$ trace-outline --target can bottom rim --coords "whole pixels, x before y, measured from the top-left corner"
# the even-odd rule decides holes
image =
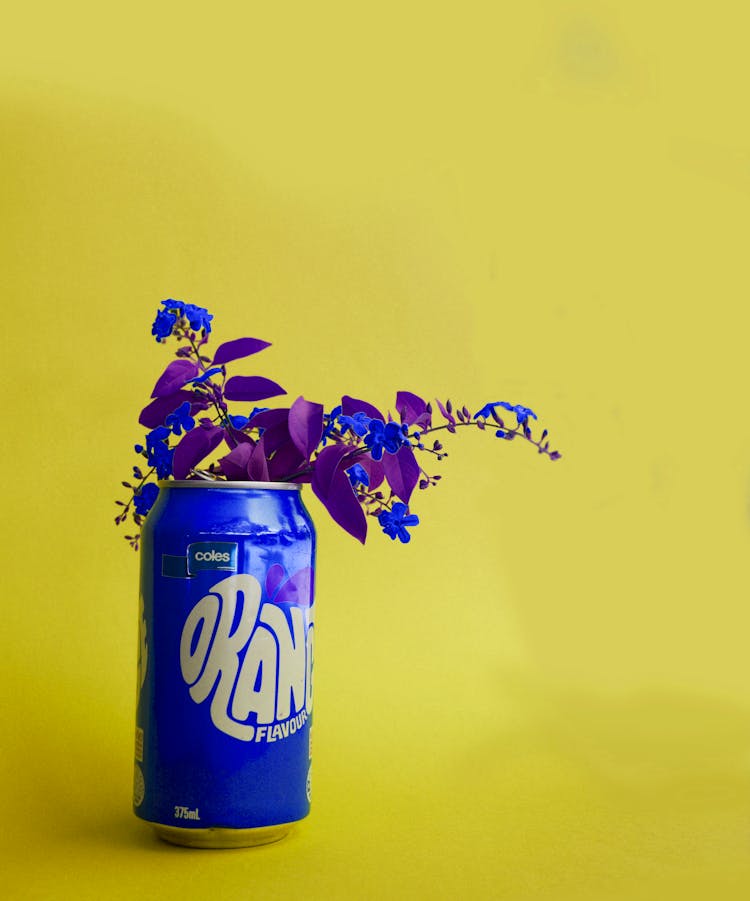
[[[193,848],[214,849],[225,849],[251,847],[276,842],[286,837],[295,823],[280,824],[271,826],[241,829],[225,828],[187,828],[151,823],[158,837],[169,843]]]

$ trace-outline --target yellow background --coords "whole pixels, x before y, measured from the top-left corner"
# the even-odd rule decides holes
[[[3,372],[2,882],[11,898],[446,898],[577,901],[747,897],[750,886],[750,715],[747,692],[750,429],[747,403],[750,20],[744,2],[577,2],[104,4],[29,2],[4,17],[0,49],[0,170]],[[439,487],[415,498],[422,521],[407,548],[373,531],[365,549],[329,523],[306,491],[319,530],[314,814],[288,841],[254,851],[196,852],[161,845],[130,815],[138,560],[111,524],[120,479],[128,477],[140,408],[170,356],[148,335],[155,308],[167,296],[206,306],[215,314],[215,341],[251,334],[275,344],[247,367],[328,406],[345,391],[387,407],[400,387],[477,406],[500,398],[531,405],[566,456],[557,464],[483,434],[457,435]]]

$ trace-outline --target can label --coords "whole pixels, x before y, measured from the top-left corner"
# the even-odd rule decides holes
[[[180,643],[180,668],[191,697],[196,704],[209,703],[211,723],[222,732],[243,742],[283,740],[296,733],[306,722],[312,707],[312,631],[301,607],[290,607],[287,614],[279,605],[269,602],[261,604],[261,585],[252,575],[236,574],[221,580],[190,611],[183,626]]]
[[[255,828],[300,820],[309,813],[314,630],[312,566],[289,571],[291,563],[304,562],[304,555],[285,560],[283,554],[257,547],[248,535],[224,540],[187,541],[178,549],[157,538],[145,552],[142,603],[139,633],[139,699],[137,717],[136,788],[133,798],[138,816],[155,823],[193,828]]]

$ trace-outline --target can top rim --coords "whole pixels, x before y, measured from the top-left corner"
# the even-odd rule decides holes
[[[299,483],[262,481],[218,480],[203,479],[189,480],[179,480],[170,479],[166,480],[157,480],[158,488],[198,488],[221,489],[252,489],[298,491],[303,487]]]

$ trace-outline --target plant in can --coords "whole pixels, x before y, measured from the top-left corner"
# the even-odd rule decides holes
[[[367,401],[346,394],[331,408],[299,396],[286,406],[258,406],[286,393],[280,384],[263,375],[229,374],[236,362],[258,354],[270,345],[251,336],[230,340],[208,352],[213,317],[201,307],[170,299],[163,302],[151,329],[158,342],[176,341],[175,358],[162,373],[138,421],[149,431],[135,449],[143,459],[134,468],[116,523],[132,520],[137,528],[125,537],[135,549],[142,542],[135,756],[134,811],[168,841],[199,847],[237,847],[277,840],[310,811],[315,617],[315,529],[300,497],[301,483],[308,483],[337,524],[364,544],[371,517],[389,538],[408,544],[419,519],[410,506],[414,492],[436,486],[441,478],[424,467],[447,456],[439,433],[476,429],[508,441],[518,437],[554,461],[561,455],[550,448],[546,430],[535,436],[530,422],[538,417],[529,407],[500,400],[474,410],[438,400],[433,405],[410,391],[397,392],[393,416]],[[237,412],[236,403],[252,405],[252,412]],[[499,411],[508,411],[515,421],[506,424]]]
[[[206,309],[178,300],[164,300],[151,327],[157,342],[176,341],[175,357],[157,380],[149,404],[140,412],[139,423],[150,431],[134,449],[144,459],[133,468],[133,481],[123,481],[131,497],[115,502],[122,508],[114,520],[119,525],[131,519],[136,528],[125,537],[136,550],[139,545],[140,529],[159,492],[156,480],[169,478],[244,481],[308,483],[330,515],[346,531],[364,544],[370,516],[376,519],[385,536],[407,543],[420,518],[411,510],[412,493],[436,486],[441,477],[424,468],[448,456],[438,433],[477,429],[509,442],[518,437],[552,460],[560,459],[560,452],[551,449],[547,429],[535,434],[530,423],[538,417],[529,407],[503,400],[490,402],[475,410],[437,399],[434,404],[407,390],[396,392],[395,415],[385,415],[371,402],[344,394],[332,408],[298,396],[289,406],[254,407],[249,414],[233,412],[231,403],[259,404],[287,394],[282,386],[266,376],[228,374],[235,362],[255,355],[271,345],[262,339],[243,337],[221,343],[212,355],[208,350],[213,317]],[[510,413],[509,423],[499,411]]]

